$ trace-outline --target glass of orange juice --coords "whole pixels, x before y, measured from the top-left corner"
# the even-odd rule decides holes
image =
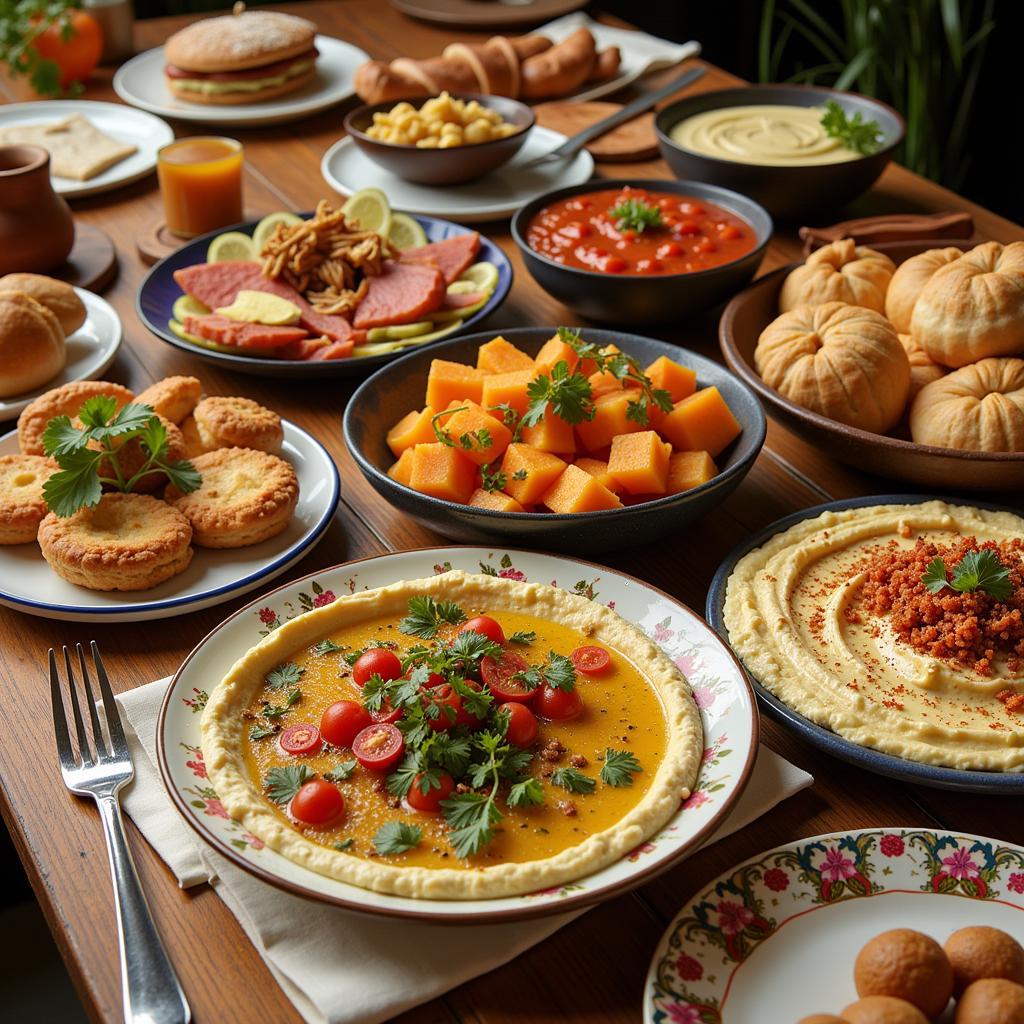
[[[179,139],[159,149],[157,167],[159,184],[164,206],[167,227],[174,234],[185,237],[192,237],[241,221],[243,217],[242,193],[243,147],[237,140],[221,137],[208,136]]]

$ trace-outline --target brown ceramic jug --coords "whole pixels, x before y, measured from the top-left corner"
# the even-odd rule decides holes
[[[74,221],[67,203],[53,191],[50,176],[50,160],[48,152],[41,147],[29,145],[0,146],[0,275],[15,272],[49,272],[60,266],[71,252],[75,237]]]

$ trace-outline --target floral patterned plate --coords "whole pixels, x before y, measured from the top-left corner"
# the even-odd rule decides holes
[[[167,690],[158,725],[158,753],[164,784],[188,823],[216,850],[264,880],[293,892],[356,910],[391,915],[474,922],[535,917],[592,904],[633,887],[664,870],[711,835],[741,793],[749,777],[758,747],[757,715],[751,685],[728,648],[695,613],[667,595],[631,577],[585,562],[526,551],[463,547],[437,547],[384,555],[331,568],[288,584],[236,612],[212,632],[189,655]],[[569,885],[514,897],[476,901],[419,900],[368,891],[319,875],[285,859],[229,819],[207,780],[200,747],[199,718],[209,690],[255,642],[301,611],[331,602],[339,595],[442,572],[451,568],[555,585],[608,605],[645,631],[686,672],[701,710],[706,747],[701,773],[693,793],[662,831],[615,864]]]
[[[886,828],[819,836],[777,848],[725,873],[690,902],[665,933],[654,956],[645,985],[644,1024],[788,1024],[812,1013],[838,1013],[857,998],[853,982],[853,962],[861,946],[879,932],[912,924],[941,943],[958,927],[989,924],[1024,939],[1024,849],[981,837],[909,828]]]

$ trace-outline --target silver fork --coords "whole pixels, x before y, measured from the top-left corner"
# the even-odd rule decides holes
[[[96,642],[91,641],[91,651],[100,690],[106,726],[106,740],[101,727],[83,645],[76,645],[84,689],[84,700],[91,725],[92,747],[87,737],[69,647],[62,647],[78,753],[72,746],[55,650],[49,649],[49,671],[56,742],[63,780],[72,793],[90,796],[96,801],[104,828],[113,883],[118,930],[125,1024],[187,1024],[191,1019],[190,1008],[154,924],[126,840],[118,796],[121,788],[135,776],[119,714]]]

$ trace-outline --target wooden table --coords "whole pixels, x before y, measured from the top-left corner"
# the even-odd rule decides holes
[[[878,825],[945,826],[1024,844],[1024,820],[1004,801],[897,784],[825,757],[766,718],[762,735],[769,746],[814,774],[817,783],[745,829],[686,861],[643,888],[598,907],[510,964],[402,1017],[407,1022],[435,1022],[636,1021],[648,959],[662,931],[688,894],[726,868],[774,845],[819,833]],[[48,646],[96,638],[117,689],[127,689],[175,671],[186,652],[245,599],[162,623],[104,626],[65,624],[0,610],[0,791],[3,814],[86,1009],[96,1021],[121,1021],[121,995],[106,855],[99,823],[91,803],[69,797],[56,771],[44,661]],[[161,211],[154,177],[124,189],[74,204],[78,219],[104,227],[121,255],[120,277],[106,294],[125,322],[126,343],[108,376],[138,390],[168,373],[197,373],[211,393],[248,394],[313,432],[326,444],[342,471],[342,503],[324,541],[291,572],[291,579],[348,559],[446,542],[393,510],[364,481],[340,439],[340,416],[351,387],[336,381],[296,385],[228,374],[198,362],[149,335],[135,316],[134,296],[146,269],[135,255],[134,235]],[[720,559],[749,532],[786,513],[830,499],[906,488],[845,468],[771,423],[765,449],[745,482],[714,515],[655,547],[588,556],[638,575],[702,611],[708,583]],[[208,886],[184,892],[133,828],[130,840],[151,906],[199,1023],[300,1020],[231,915]],[[341,133],[342,110],[336,109],[293,125],[234,132],[246,144],[246,207],[257,214],[281,208],[308,209],[330,191],[319,176],[320,157]],[[377,57],[432,56],[453,36],[404,18],[381,0],[290,4],[288,9],[314,18],[322,32],[351,41]],[[981,235],[1005,242],[1021,236],[1020,228],[899,167],[891,166],[871,193],[834,219],[895,211],[970,210]],[[542,292],[527,275],[503,221],[483,227],[514,261],[517,278],[511,295],[487,327],[576,324],[574,314]],[[655,333],[718,358],[714,316]],[[780,230],[767,251],[766,272],[798,256],[796,235]],[[162,19],[137,26],[139,48],[154,46],[188,19]],[[599,167],[608,176],[670,177],[663,162]],[[701,90],[736,83],[734,77],[710,66]],[[89,88],[89,98],[114,99],[107,83]],[[179,134],[197,134],[189,125],[177,125]]]

